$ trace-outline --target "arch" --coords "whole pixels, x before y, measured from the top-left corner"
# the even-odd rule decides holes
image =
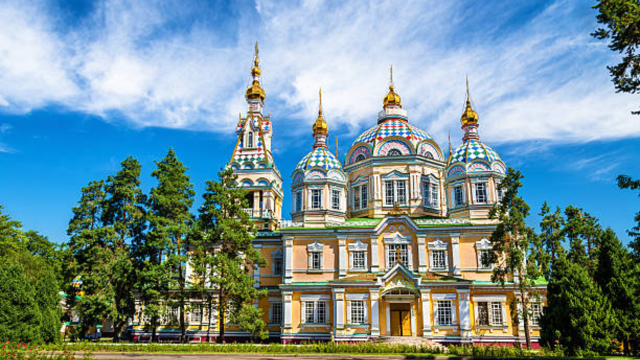
[[[420,143],[417,148],[417,154],[433,159],[441,161],[443,160],[442,152],[438,145],[431,141],[427,140]]]
[[[247,186],[248,187],[253,186],[253,182],[249,179],[243,179],[241,182],[241,186],[243,187]]]
[[[256,185],[259,186],[267,186],[269,185],[269,181],[267,179],[263,178],[259,178],[256,182]]]
[[[401,150],[394,148],[393,148],[389,150],[386,155],[389,156],[399,156],[403,155]]]
[[[346,177],[344,176],[342,172],[335,170],[331,170],[330,172],[329,170],[328,177],[331,179],[337,180],[341,182],[345,182],[346,181]]]
[[[254,169],[254,165],[251,163],[245,163],[245,166],[244,164],[243,169],[250,170]]]
[[[449,169],[447,173],[447,178],[449,178],[457,176],[465,173],[465,170],[463,166],[458,165]]]
[[[238,170],[240,169],[240,165],[239,164],[234,162],[234,163],[231,164],[231,168],[234,170]]]
[[[367,158],[371,157],[371,151],[369,146],[365,144],[361,144],[354,147],[353,146],[348,159],[349,159],[348,164],[352,164],[356,162],[364,160]]]
[[[258,164],[258,169],[263,169],[267,168],[267,164],[263,162],[262,162]]]
[[[483,161],[475,161],[473,162],[467,166],[467,171],[470,172],[481,172],[490,171],[490,166],[486,163]]]
[[[298,173],[294,173],[293,181],[292,182],[294,185],[300,183],[304,180],[304,173],[300,171],[296,172]]]
[[[492,165],[492,170],[499,173],[504,174],[506,173],[505,167],[500,163],[494,162]]]
[[[326,174],[325,172],[318,169],[312,169],[306,173],[305,178],[306,180],[317,179],[322,179],[326,178]]]
[[[398,138],[394,138],[396,139],[391,139],[384,142],[379,145],[376,152],[375,152],[377,156],[387,156],[390,152],[395,153],[399,152],[401,156],[402,155],[408,155],[412,154],[412,147],[410,143],[404,139]],[[396,152],[391,150],[396,150]]]

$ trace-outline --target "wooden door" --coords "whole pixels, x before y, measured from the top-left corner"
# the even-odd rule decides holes
[[[391,310],[390,313],[391,336],[402,336],[401,317],[400,318],[401,312],[402,311],[395,310]]]
[[[411,319],[410,304],[390,304],[390,320],[391,336],[411,336]]]
[[[402,316],[401,320],[402,324],[401,323],[402,329],[402,336],[411,336],[411,315],[410,311],[404,310],[403,309],[401,316]]]

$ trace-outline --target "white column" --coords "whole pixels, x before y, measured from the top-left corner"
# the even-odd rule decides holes
[[[285,262],[285,272],[284,283],[292,283],[293,273],[293,237],[284,237],[285,250],[284,254]]]
[[[341,278],[346,276],[347,272],[347,264],[346,241],[346,235],[341,235],[343,236],[338,236],[339,246],[339,277]]]
[[[258,212],[260,208],[260,195],[259,191],[254,191],[256,192],[253,192],[254,201],[253,206],[253,217],[259,217]]]
[[[461,336],[463,337],[467,337],[471,335],[471,329],[470,306],[470,290],[466,289],[457,289],[458,299],[460,318],[459,322],[460,326]]]
[[[411,336],[416,336],[416,321],[415,316],[414,303],[411,303],[410,306],[410,310],[411,328]]]
[[[381,197],[381,193],[380,189],[381,185],[380,179],[380,175],[376,174],[375,174],[371,177],[370,178],[373,185],[373,189],[372,189],[374,196],[373,198],[377,200],[382,199]]]
[[[432,328],[431,323],[431,318],[430,295],[430,289],[423,289],[421,296],[422,303],[423,331],[423,337],[427,337],[431,335]]]
[[[427,271],[426,249],[426,239],[421,237],[418,237],[418,247],[419,265],[418,269],[419,273],[426,273]]]
[[[376,337],[380,335],[379,322],[379,293],[377,289],[370,289],[371,309],[371,335]]]
[[[377,235],[375,236],[371,236],[370,238],[371,250],[371,272],[378,272],[379,270],[379,264],[378,243],[378,237]]]
[[[260,286],[260,268],[258,265],[254,271],[254,287],[259,288]],[[262,244],[257,244],[253,246],[259,254],[261,252]]]
[[[289,330],[292,326],[292,297],[293,291],[284,291],[282,292],[283,314],[283,327]]]
[[[455,233],[451,234],[452,253],[453,263],[453,269],[454,275],[458,276],[461,275],[460,264],[459,243],[459,235],[458,233]]]
[[[345,324],[344,320],[345,310],[345,302],[344,304],[345,299],[344,295],[345,295],[345,288],[334,288],[332,291],[334,299],[334,326],[336,330],[343,330]]]
[[[386,303],[386,323],[387,331],[386,336],[391,336],[391,332],[390,321],[391,323],[390,316],[390,304],[388,303]]]

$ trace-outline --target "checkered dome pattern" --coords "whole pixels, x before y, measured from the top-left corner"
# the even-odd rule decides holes
[[[500,160],[500,158],[496,152],[489,147],[485,145],[474,139],[470,139],[465,142],[458,147],[454,152],[451,159],[451,163],[468,163],[474,160],[479,159],[483,159],[492,162],[496,160]]]
[[[410,141],[415,147],[421,140],[432,139],[430,135],[425,131],[418,128],[408,123],[408,122],[397,119],[390,119],[367,130],[358,137],[356,139],[353,144],[364,142],[371,145],[373,147],[375,147],[377,143],[384,141],[386,138],[394,136],[404,138]]]
[[[342,167],[341,163],[338,160],[328,149],[320,148],[315,148],[312,152],[308,153],[297,165],[296,170],[306,170],[314,167],[318,167],[322,168],[326,170],[337,168],[341,169]]]

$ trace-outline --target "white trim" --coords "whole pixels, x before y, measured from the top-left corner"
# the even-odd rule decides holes
[[[457,298],[457,294],[455,293],[432,293],[431,295],[433,300],[456,300]]]
[[[323,301],[327,301],[331,300],[331,296],[330,295],[320,294],[301,294],[300,297],[300,301],[303,302],[312,302]]]
[[[473,295],[473,301],[476,302],[506,302],[506,295],[494,294],[496,295]]]
[[[395,232],[394,234],[387,236],[384,237],[384,243],[387,244],[410,244],[411,242],[411,237],[409,236],[405,236],[398,232]]]
[[[310,244],[307,245],[307,250],[310,252],[322,252],[323,250],[324,244],[320,243],[316,240],[314,243]]]
[[[368,300],[369,298],[369,294],[367,293],[347,293],[346,295],[346,299],[349,300]]]
[[[348,246],[349,251],[367,251],[369,245],[359,240],[358,240],[355,242],[349,243]]]

